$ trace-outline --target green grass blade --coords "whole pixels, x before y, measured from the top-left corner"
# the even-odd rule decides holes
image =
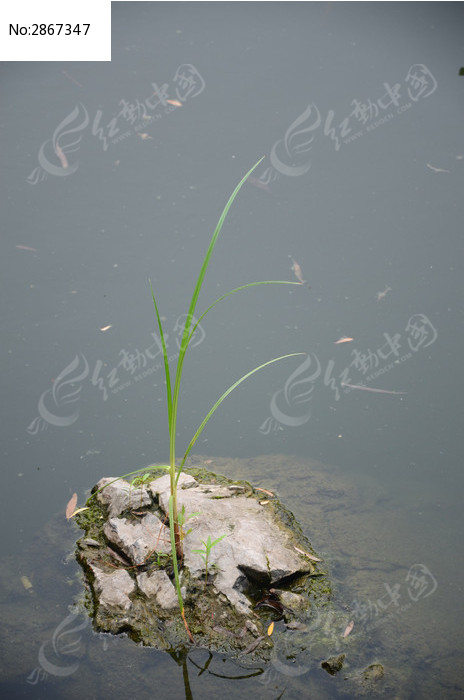
[[[287,281],[275,280],[267,280],[265,281],[260,281],[256,282],[248,283],[232,290],[222,295],[211,304],[201,315],[190,333],[188,338],[187,345],[189,344],[192,337],[195,331],[202,320],[206,315],[214,306],[227,297],[237,292],[250,287],[255,286],[266,284],[285,284],[301,286],[300,282]]]
[[[169,428],[171,433],[172,402],[171,382],[167,350],[162,324],[157,305],[151,281],[149,281],[152,297],[155,309],[162,346],[166,381],[167,400]]]
[[[262,157],[246,174],[240,181],[229,198],[219,219],[205,255],[194,290],[188,311],[180,346],[175,379],[172,397],[172,410],[170,424],[170,462],[173,469],[175,464],[175,440],[179,391],[184,359],[190,336],[190,330],[197,302],[206,272],[218,237],[228,212],[234,200],[245,182],[252,172],[256,169],[263,159]]]
[[[210,259],[226,217],[233,202],[246,180],[262,161],[264,156],[252,167],[240,181],[229,198],[219,219],[209,245],[195,286],[190,305],[181,345],[181,349],[185,345],[184,353],[186,348],[189,329],[195,310],[197,302],[206,272],[209,265]]]
[[[306,353],[293,353],[278,357],[264,363],[250,371],[244,375],[227,389],[212,407],[198,428],[189,444],[185,453],[177,475],[176,483],[186,459],[200,434],[215,411],[227,396],[238,386],[249,377],[261,369],[271,364],[286,358],[301,355],[306,355]]]

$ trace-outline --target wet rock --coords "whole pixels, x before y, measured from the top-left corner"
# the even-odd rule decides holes
[[[306,601],[304,596],[288,591],[279,591],[279,597],[281,602],[285,607],[290,609],[294,611],[303,610],[306,606]]]
[[[153,599],[156,604],[162,608],[168,610],[179,607],[177,595],[175,588],[165,571],[161,570],[157,570],[150,573],[143,572],[137,575],[137,583],[139,588],[148,599]]]
[[[332,676],[338,673],[343,667],[344,662],[346,654],[339,654],[341,655],[331,657],[321,663],[321,667],[328,672]]]
[[[112,573],[105,573],[98,567],[92,564],[91,569],[94,576],[94,590],[98,597],[100,605],[107,609],[116,608],[129,609],[132,603],[128,596],[135,591],[135,583],[124,569],[117,569]]]
[[[310,615],[314,607],[313,590],[319,585],[317,600],[326,600],[327,583],[309,577],[314,573],[314,564],[295,550],[295,545],[307,551],[311,545],[289,527],[294,522],[291,515],[275,502],[260,503],[260,497],[247,482],[235,483],[213,474],[197,479],[183,472],[179,477],[177,494],[178,510],[184,513],[183,561],[181,571],[185,612],[191,631],[203,644],[219,650],[244,652],[259,637],[261,641],[255,652],[265,658],[274,642],[265,634],[271,612],[264,609],[255,614],[252,609],[255,600],[270,594],[271,587],[280,584],[291,590],[292,580],[298,583],[298,595],[286,590],[288,608]],[[78,544],[78,558],[88,575],[87,581],[96,603],[93,612],[96,628],[113,632],[124,628],[135,640],[161,648],[175,647],[185,636],[172,574],[170,535],[168,526],[170,485],[169,475],[164,474],[140,489],[133,489],[125,480],[101,479],[96,488],[109,485],[97,494],[97,503],[83,514],[79,522],[86,532]],[[207,576],[204,560],[196,550],[203,550],[208,539],[215,540],[225,535],[210,551]]]
[[[362,676],[364,681],[377,681],[384,677],[385,671],[383,665],[379,663],[375,663],[370,665],[362,671]]]

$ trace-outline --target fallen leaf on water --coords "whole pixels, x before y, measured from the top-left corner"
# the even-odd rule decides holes
[[[340,344],[353,341],[354,339],[355,338],[344,336],[333,343],[335,344]]]
[[[271,636],[273,632],[274,628],[274,622],[272,621],[269,626],[267,630],[268,637],[269,636]]]
[[[25,589],[31,591],[31,589],[34,587],[28,577],[23,575],[23,576],[20,577],[21,582]]]
[[[69,520],[72,516],[75,510],[77,503],[78,498],[77,493],[74,493],[68,503],[66,507],[65,516],[66,514],[66,519]]]
[[[294,549],[303,555],[307,557],[311,560],[318,562],[322,561],[322,560],[302,550],[295,546],[294,545]]]
[[[450,171],[448,170],[435,167],[428,163],[425,165],[430,169],[435,172],[442,173],[450,173]]]
[[[15,246],[18,249],[24,250],[32,252],[36,252],[38,251],[34,248],[26,245],[19,244]]]
[[[303,276],[302,271],[300,266],[292,257],[292,263],[293,263],[291,268],[294,273],[295,277],[296,277],[300,284],[304,284],[307,281],[303,279]]]
[[[99,329],[103,332],[107,331],[108,330],[112,327],[111,323],[110,325],[105,326]]]
[[[343,636],[344,638],[348,636],[351,632],[354,626],[354,620],[350,621],[345,630],[343,634]]]
[[[181,107],[182,105],[182,103],[181,102],[177,100],[173,100],[167,99],[166,102],[172,105],[177,107]]]
[[[88,507],[83,507],[75,510],[70,516],[70,519],[79,513],[84,511],[88,509]]]

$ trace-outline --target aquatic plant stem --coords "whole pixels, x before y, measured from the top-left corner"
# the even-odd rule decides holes
[[[171,527],[170,528],[171,547],[173,556],[173,564],[176,588],[177,595],[181,613],[185,628],[191,642],[194,643],[194,640],[185,617],[185,613],[180,584],[177,556],[177,550],[175,538],[175,529]],[[174,504],[174,498],[172,494],[169,498],[169,514],[170,524],[174,521],[175,517]]]

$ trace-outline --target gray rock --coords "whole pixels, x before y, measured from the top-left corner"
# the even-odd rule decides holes
[[[169,530],[156,515],[149,512],[139,522],[129,523],[126,518],[110,518],[103,527],[103,531],[107,540],[113,544],[123,552],[134,565],[139,565],[143,564],[151,552],[167,553],[171,551]]]
[[[303,576],[314,572],[315,565],[295,550],[295,546],[306,548],[301,537],[291,529],[292,516],[276,502],[260,502],[247,482],[234,483],[224,478],[220,479],[204,472],[197,481],[193,476],[183,473],[179,477],[177,492],[178,511],[184,513],[183,534],[183,560],[180,566],[182,593],[187,618],[193,635],[212,648],[245,653],[255,653],[267,659],[273,642],[265,633],[265,622],[253,614],[251,601],[273,586],[289,588],[292,578],[297,578],[299,595],[287,598],[288,608],[298,605],[298,614],[306,617],[314,612],[311,597],[316,586],[318,600],[326,600],[329,589],[326,581]],[[93,590],[95,604],[93,612],[96,627],[113,633],[125,629],[135,640],[161,648],[173,648],[186,636],[183,622],[178,613],[179,605],[175,588],[170,577],[172,573],[170,534],[165,524],[169,518],[170,478],[166,473],[141,489],[133,490],[125,480],[101,479],[98,485],[110,484],[97,496],[108,508],[107,520],[99,518],[100,511],[90,512],[85,537],[79,547],[79,558],[85,570],[95,572],[87,581]],[[209,537],[213,541],[220,539],[209,552],[207,574],[204,560],[196,550],[204,550]],[[104,567],[110,562],[114,566],[114,550],[125,557],[113,573]],[[127,513],[129,509],[138,510],[141,503],[149,508],[143,515]],[[89,538],[106,543],[99,547],[94,547]],[[148,559],[153,552],[169,556]],[[145,563],[144,571],[135,570]]]
[[[91,564],[91,568],[94,575],[94,590],[98,596],[100,605],[105,608],[121,608],[125,610],[129,609],[132,604],[128,596],[135,590],[135,584],[128,573],[122,569],[115,570],[114,573],[106,573],[96,566]]]
[[[164,609],[171,609],[179,607],[176,591],[174,586],[164,570],[157,570],[150,573],[143,572],[137,575],[137,581],[139,589],[150,599],[153,599],[157,605]]]
[[[306,605],[306,601],[304,596],[288,591],[278,591],[278,593],[281,603],[285,606],[295,611],[303,610]]]
[[[149,488],[154,497],[160,495],[158,494],[169,492],[170,486],[170,478],[169,474],[167,474],[154,480],[149,484]],[[195,479],[191,476],[182,472],[179,477],[178,484],[178,489],[185,489],[193,486],[197,487],[198,485]]]
[[[293,549],[291,532],[276,520],[272,513],[253,498],[248,498],[229,486],[210,484],[200,484],[196,487],[185,489],[180,488],[178,492],[178,509],[185,507],[186,517],[195,512],[200,514],[187,519],[186,527],[190,531],[184,542],[184,562],[193,577],[200,578],[205,570],[203,559],[193,550],[205,548],[202,544],[210,536],[212,540],[227,534],[210,552],[209,571],[215,573],[214,584],[216,590],[223,593],[239,613],[246,614],[250,612],[250,602],[242,592],[248,580],[263,586],[273,585],[290,576],[311,571],[311,565]],[[150,482],[150,490],[158,496],[161,508],[167,513],[170,490],[168,476]],[[193,477],[181,474],[179,483],[192,485]]]
[[[124,479],[103,478],[97,483],[96,488],[100,490],[103,486],[107,486],[97,494],[97,500],[101,503],[109,506],[109,517],[112,518],[117,516],[127,509],[135,509],[150,505],[152,501],[150,494],[145,486],[134,488]]]

